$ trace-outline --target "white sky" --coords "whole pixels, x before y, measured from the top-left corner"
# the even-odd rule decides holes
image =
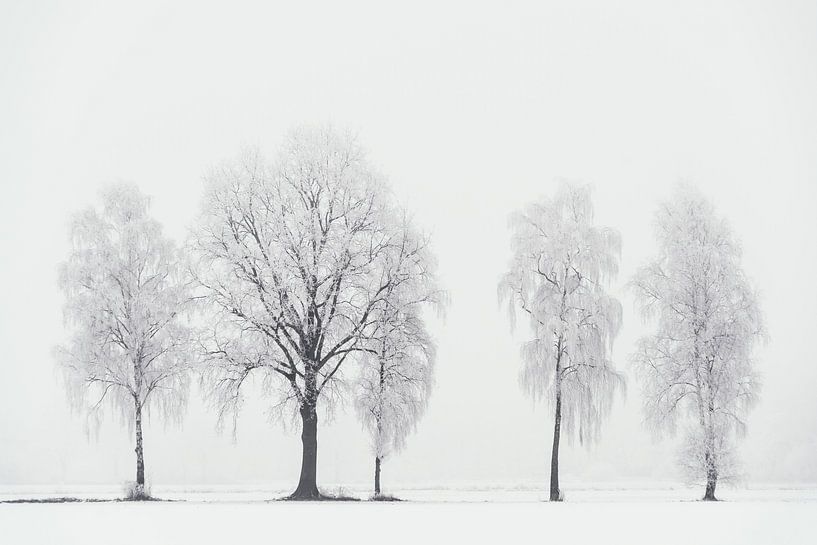
[[[355,130],[419,223],[433,233],[442,277],[453,299],[446,321],[434,329],[439,340],[438,383],[427,414],[405,452],[384,466],[384,483],[522,483],[546,480],[551,432],[550,415],[524,398],[517,382],[519,334],[512,336],[496,300],[496,284],[508,257],[507,215],[525,202],[554,190],[557,176],[594,183],[598,222],[619,228],[624,241],[620,285],[654,250],[650,223],[655,206],[681,178],[697,183],[729,220],[745,245],[745,267],[762,294],[771,340],[759,355],[765,385],[742,450],[750,481],[817,482],[817,367],[814,354],[817,170],[817,2],[782,2],[497,3],[493,6],[404,3],[402,10],[382,5],[230,2],[218,7],[195,2],[170,8],[148,3],[9,1],[0,4],[0,445],[0,484],[118,482],[134,478],[132,440],[115,420],[103,426],[98,441],[87,441],[81,419],[70,414],[50,350],[64,336],[55,268],[67,251],[66,225],[71,212],[92,203],[104,182],[132,179],[154,198],[154,214],[179,241],[197,212],[206,167],[256,144],[272,153],[277,140],[292,124],[324,122]],[[194,391],[183,431],[150,424],[145,433],[148,478],[162,483],[293,483],[300,464],[300,438],[266,422],[261,403],[251,399],[240,421],[237,442],[214,432],[215,419]],[[631,380],[628,400],[617,404],[598,445],[590,450],[566,447],[562,452],[563,480],[580,482],[675,479],[673,442],[653,440],[641,424],[639,387]],[[373,469],[367,443],[349,408],[319,432],[319,482],[367,482]],[[613,354],[622,369],[642,327],[625,298],[625,325]]]

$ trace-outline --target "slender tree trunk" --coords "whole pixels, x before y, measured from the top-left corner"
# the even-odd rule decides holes
[[[313,403],[305,403],[300,410],[302,421],[302,463],[300,477],[297,487],[289,499],[304,500],[311,500],[320,499],[320,494],[317,487],[316,477],[317,461],[317,427],[318,421],[316,407]]]
[[[711,368],[707,368],[708,374],[709,398],[707,410],[707,416],[705,429],[706,437],[705,453],[706,473],[707,482],[705,491],[704,500],[709,501],[716,501],[715,492],[718,475],[718,463],[715,445],[715,430],[714,425],[715,414],[714,403],[711,385],[712,380],[711,375]]]
[[[374,487],[375,496],[379,496],[381,492],[380,480],[381,472],[381,459],[378,455],[375,459]]]
[[[136,445],[135,449],[136,457],[136,491],[137,497],[145,497],[145,491],[144,462],[143,448],[142,419],[141,405],[136,401],[135,424],[135,433]]]
[[[561,411],[561,391],[557,389],[556,396],[556,404],[554,424],[554,429],[551,460],[550,489],[550,501],[560,501],[561,497],[559,485],[559,477],[558,462],[560,439]]]
[[[560,440],[561,422],[562,391],[561,386],[562,378],[561,374],[562,340],[561,335],[557,342],[557,351],[555,377],[555,393],[556,397],[554,421],[554,428],[551,459],[550,492],[550,501],[561,501],[561,494],[559,485],[558,462]]]
[[[376,496],[380,495],[381,491],[380,481],[381,469],[381,458],[379,454],[381,454],[380,448],[382,447],[382,425],[383,397],[385,386],[385,361],[386,341],[384,336],[379,363],[379,390],[378,403],[376,417],[377,424],[376,429],[376,441],[378,454],[375,459],[374,491]]]
[[[710,423],[710,428],[707,433],[707,441],[705,454],[706,472],[706,476],[707,480],[704,498],[703,499],[707,501],[716,501],[715,491],[718,477],[717,462],[715,451],[714,430],[712,430]]]

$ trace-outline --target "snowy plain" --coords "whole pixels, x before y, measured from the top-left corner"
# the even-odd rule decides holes
[[[557,504],[546,502],[546,488],[495,486],[461,486],[446,488],[403,488],[394,491],[403,502],[333,502],[307,503],[272,501],[290,491],[285,487],[221,486],[156,486],[153,493],[169,502],[0,503],[0,527],[9,543],[107,543],[140,544],[282,542],[308,535],[307,543],[338,543],[338,535],[353,543],[417,543],[421,541],[463,543],[529,542],[532,536],[540,536],[543,542],[592,543],[663,544],[756,543],[761,544],[814,543],[817,536],[817,486],[751,486],[721,490],[722,502],[697,502],[700,490],[680,485],[637,485],[622,483],[597,487],[565,486],[567,501]],[[116,486],[14,486],[0,486],[0,501],[62,497],[114,499],[122,494]],[[368,492],[365,487],[328,487],[324,490],[366,499]]]

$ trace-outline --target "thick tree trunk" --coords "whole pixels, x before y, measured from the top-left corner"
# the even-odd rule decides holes
[[[715,492],[717,481],[717,474],[714,472],[708,472],[707,479],[707,483],[704,497],[703,499],[707,501],[716,501]]]
[[[381,471],[381,459],[379,456],[375,458],[375,462],[374,485],[374,491],[376,496],[380,495],[381,491],[380,481]]]
[[[302,500],[315,500],[321,497],[317,487],[316,477],[317,461],[317,427],[318,419],[315,405],[305,403],[300,410],[302,421],[302,463],[299,484],[289,499]]]
[[[135,449],[136,457],[136,493],[137,497],[145,497],[145,491],[144,463],[143,446],[142,423],[142,414],[140,405],[137,401],[136,405],[135,426],[135,433],[136,445]]]
[[[557,390],[556,397],[556,402],[551,461],[550,488],[550,501],[561,501],[561,496],[559,486],[558,462],[560,439],[561,411],[561,391]]]
[[[718,473],[715,465],[715,461],[711,452],[707,452],[705,457],[707,468],[707,480],[704,498],[705,501],[716,501],[715,491],[717,483]]]

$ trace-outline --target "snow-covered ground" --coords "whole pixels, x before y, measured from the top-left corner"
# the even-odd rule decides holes
[[[285,494],[289,489],[227,486],[193,487],[154,487],[154,496],[184,501],[131,503],[123,502],[34,504],[0,504],[0,540],[4,543],[103,543],[144,544],[281,542],[307,535],[306,543],[484,543],[539,542],[657,544],[757,543],[761,544],[817,543],[817,487],[752,487],[722,490],[723,502],[713,503],[695,502],[701,491],[683,486],[645,486],[609,485],[591,488],[565,486],[568,501],[558,504],[543,502],[544,492],[524,487],[485,486],[455,487],[445,489],[407,488],[396,491],[405,503],[348,502],[302,503],[265,501]],[[118,487],[0,486],[0,500],[49,498],[64,496],[83,498],[116,498],[122,494]],[[362,487],[329,487],[325,490],[365,498],[368,492]]]
[[[547,483],[535,485],[481,484],[446,486],[401,486],[385,489],[384,493],[394,495],[407,502],[539,502],[548,500]],[[563,483],[562,489],[568,502],[592,503],[665,502],[695,501],[703,494],[703,488],[674,483],[637,483],[625,482],[594,485]],[[293,483],[275,483],[269,486],[235,485],[156,485],[150,490],[153,496],[163,499],[190,502],[262,502],[281,498],[292,492]],[[111,500],[123,497],[123,486],[111,485],[0,485],[0,502],[12,500],[39,500],[64,497]],[[737,487],[718,487],[718,498],[730,502],[817,502],[817,484],[809,485],[756,485]],[[325,493],[367,499],[371,494],[371,485],[347,485],[325,484],[320,487]]]

